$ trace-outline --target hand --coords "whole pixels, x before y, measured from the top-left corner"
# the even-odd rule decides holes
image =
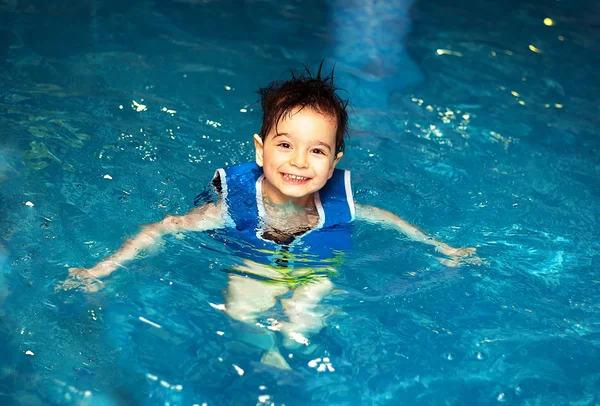
[[[477,265],[477,266],[481,265],[483,261],[476,253],[476,248],[454,248],[447,245],[439,248],[438,251],[449,257],[449,259],[445,258],[436,258],[440,263],[446,266],[452,267],[456,267],[465,264]]]
[[[63,290],[80,289],[89,292],[96,292],[104,288],[104,283],[97,278],[104,275],[95,267],[90,269],[82,268],[69,268],[69,275],[65,281],[56,286],[55,291]]]

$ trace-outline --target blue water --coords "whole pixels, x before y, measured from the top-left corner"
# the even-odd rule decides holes
[[[175,405],[316,404],[349,405],[445,404],[597,405],[600,401],[599,216],[600,176],[598,127],[599,9],[593,2],[392,2],[356,2],[112,1],[31,1],[0,2],[0,399],[1,405]],[[72,266],[91,266],[118,246],[142,224],[159,220],[167,213],[186,213],[218,167],[253,159],[252,135],[261,127],[255,90],[303,63],[315,66],[323,59],[333,65],[352,102],[350,141],[341,166],[352,170],[357,201],[391,210],[452,246],[475,246],[486,263],[446,269],[437,262],[433,250],[373,224],[355,223],[353,234],[355,245],[333,279],[336,289],[322,304],[328,315],[324,329],[310,337],[310,346],[281,349],[293,371],[283,371],[261,364],[261,337],[213,307],[222,304],[228,269],[240,259],[206,233],[167,237],[161,251],[137,260],[106,281],[106,288],[98,293],[53,290]],[[281,318],[283,310],[278,306],[263,316]]]

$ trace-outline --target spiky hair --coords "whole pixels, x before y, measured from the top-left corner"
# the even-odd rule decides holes
[[[322,75],[323,62],[321,62],[316,76],[312,74],[307,66],[303,65],[303,69],[298,75],[291,71],[291,79],[284,81],[274,81],[264,88],[260,88],[257,92],[261,97],[261,102],[263,114],[263,118],[260,136],[264,141],[270,132],[280,121],[284,116],[290,114],[297,109],[309,108],[321,114],[335,118],[337,122],[336,139],[336,153],[345,151],[345,138],[347,131],[348,116],[347,111],[348,101],[340,98],[336,92],[342,90],[334,86],[334,69],[326,76]]]

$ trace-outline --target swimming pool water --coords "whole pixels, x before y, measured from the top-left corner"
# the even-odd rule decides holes
[[[17,1],[0,3],[0,344],[0,401],[1,405],[244,404],[306,405],[491,404],[596,405],[600,400],[599,234],[597,225],[599,188],[598,85],[594,75],[599,63],[597,5],[584,2],[417,2],[408,13],[411,2],[280,2],[142,1],[125,3],[107,0],[84,2]],[[323,301],[327,325],[304,346],[282,350],[293,371],[283,371],[260,364],[261,349],[279,334],[261,335],[218,311],[228,279],[225,270],[240,261],[233,252],[205,233],[167,237],[159,253],[146,255],[109,279],[101,292],[54,291],[71,266],[90,266],[115,249],[142,224],[159,220],[167,213],[185,213],[207,185],[216,168],[253,159],[252,136],[260,126],[254,90],[304,63],[315,67],[324,57],[335,69],[352,102],[350,141],[341,166],[352,170],[357,201],[389,209],[453,246],[476,246],[485,265],[443,268],[432,250],[373,224],[354,224],[354,247],[337,271],[334,293]],[[282,316],[278,306],[260,320]]]

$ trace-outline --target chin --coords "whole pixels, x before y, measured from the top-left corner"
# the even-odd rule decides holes
[[[288,198],[297,199],[301,199],[310,196],[315,192],[312,191],[308,192],[304,191],[292,190],[287,190],[283,189],[285,190],[280,190],[280,193],[284,196]]]
[[[304,193],[284,192],[283,194],[285,197],[297,199],[303,198],[309,196],[313,194],[311,193]]]

